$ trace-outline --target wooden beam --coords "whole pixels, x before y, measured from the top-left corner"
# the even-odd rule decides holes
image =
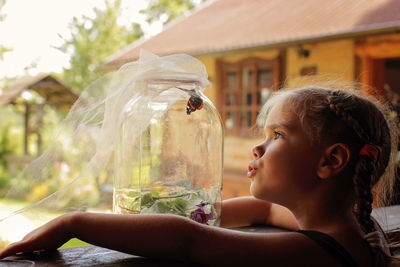
[[[41,105],[38,105],[37,116],[38,117],[36,133],[37,135],[37,154],[38,156],[41,155],[42,149],[42,137],[41,132],[43,121],[44,113],[43,104],[39,104]]]
[[[281,66],[281,56],[279,55],[274,59],[273,64],[273,69],[272,67],[273,75],[273,91],[275,91],[279,90],[280,85],[280,81],[281,73],[280,74]]]
[[[258,93],[260,90],[261,89],[259,85],[258,84],[259,77],[258,76],[258,71],[259,69],[257,64],[256,61],[253,61],[252,64],[251,63],[253,73],[252,78],[252,86],[251,91],[252,89],[252,95],[251,110],[257,110],[258,106],[257,105],[257,99]],[[257,115],[256,112],[252,112],[251,117],[252,115],[251,122],[253,126],[256,122]],[[260,92],[260,96],[261,98],[261,94]]]
[[[237,88],[236,92],[237,102],[236,106],[242,107],[242,83],[242,64],[243,63],[239,62],[236,67],[237,79]],[[234,131],[235,131],[236,134],[239,134],[241,129],[241,114],[242,109],[240,109],[240,110],[237,114]]]
[[[222,118],[221,118],[224,126],[225,128],[225,121],[226,119],[223,108],[223,102],[224,98],[223,89],[222,63],[220,59],[216,59],[215,63],[216,75],[216,100],[217,108]]]
[[[384,60],[380,59],[375,59],[365,55],[360,58],[361,59],[360,74],[360,81],[362,85],[362,89],[366,94],[373,95],[379,99],[384,97],[385,94],[383,86],[384,84]]]
[[[385,41],[387,42],[383,42],[368,44],[356,45],[355,49],[355,53],[359,56],[361,57],[365,57],[365,56],[377,59],[392,58],[400,57],[400,41]]]
[[[29,155],[28,146],[29,146],[29,142],[28,138],[29,134],[29,125],[30,109],[30,105],[29,103],[25,103],[25,118],[24,125],[25,129],[24,140],[24,153],[25,155]]]
[[[365,55],[364,55],[360,57],[361,66],[360,67],[360,81],[363,85],[370,85],[371,83],[370,79],[371,75],[372,67],[372,59],[369,57]],[[362,90],[363,89],[364,91],[368,90],[366,86],[363,86]]]

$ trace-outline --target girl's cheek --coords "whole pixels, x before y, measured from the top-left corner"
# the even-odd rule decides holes
[[[271,146],[267,148],[263,156],[262,164],[267,164],[274,163],[274,164],[279,161],[279,160],[282,156],[282,153],[277,146]]]

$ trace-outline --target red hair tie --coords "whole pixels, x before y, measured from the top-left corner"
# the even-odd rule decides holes
[[[375,163],[376,163],[378,158],[379,152],[379,150],[374,146],[369,144],[365,144],[361,150],[360,149],[359,155],[367,156],[368,157]]]

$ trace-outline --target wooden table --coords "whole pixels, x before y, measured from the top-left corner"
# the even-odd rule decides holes
[[[188,266],[188,264],[184,264],[179,262],[151,259],[123,253],[116,251],[95,246],[88,246],[84,247],[80,247],[64,249],[61,249],[57,251],[46,252],[39,254],[33,254],[21,256],[13,256],[0,261],[0,267],[6,266],[25,267],[35,266],[46,267],[83,266],[112,266],[116,267],[125,266]]]
[[[85,247],[80,247],[65,249],[61,249],[57,251],[43,252],[39,254],[35,253],[25,255],[13,256],[0,261],[0,267],[10,266],[21,267],[39,266],[44,267],[84,266],[111,266],[115,267],[126,266],[191,266],[186,263],[185,264],[178,262],[145,258],[95,246],[89,246]],[[390,238],[394,238],[400,241],[400,205],[373,210],[374,216],[382,226],[383,229],[388,233]],[[286,230],[277,228],[264,226],[250,226],[233,229],[239,231],[259,233],[264,233],[281,232]],[[395,255],[400,255],[400,251],[395,251]],[[196,266],[194,263],[192,266]]]

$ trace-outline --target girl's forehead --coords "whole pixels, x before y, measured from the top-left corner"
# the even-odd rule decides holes
[[[268,113],[265,124],[265,127],[268,127],[268,125],[277,124],[299,125],[299,119],[294,110],[292,106],[284,101],[279,101],[272,106]]]

